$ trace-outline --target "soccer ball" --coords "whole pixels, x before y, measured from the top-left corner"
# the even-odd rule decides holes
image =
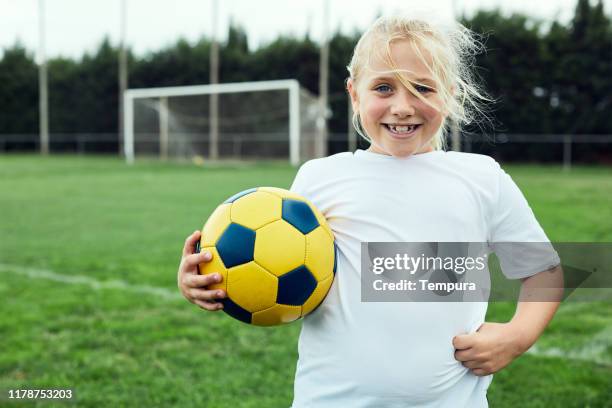
[[[322,302],[332,284],[336,267],[336,250],[333,234],[324,217],[309,201],[299,195],[283,189],[270,187],[259,187],[237,193],[215,209],[203,227],[199,248],[213,253],[212,261],[199,264],[199,273],[204,274],[218,272],[224,277],[221,283],[209,285],[208,289],[224,289],[227,294],[226,298],[218,300],[224,304],[224,312],[245,323],[262,326],[268,326],[291,322],[311,312]]]

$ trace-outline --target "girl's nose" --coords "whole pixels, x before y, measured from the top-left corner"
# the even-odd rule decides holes
[[[403,118],[411,116],[415,114],[415,103],[417,98],[413,95],[407,89],[403,92],[398,92],[393,100],[390,112],[394,115],[398,117]]]

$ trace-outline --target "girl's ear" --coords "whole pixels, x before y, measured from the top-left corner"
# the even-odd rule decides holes
[[[350,96],[353,109],[353,111],[357,112],[358,110],[359,103],[358,96],[356,91],[354,82],[352,78],[348,78],[346,84],[346,88]]]

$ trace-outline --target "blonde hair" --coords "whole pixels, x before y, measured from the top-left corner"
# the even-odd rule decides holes
[[[402,73],[406,71],[397,68],[391,56],[391,44],[396,41],[409,40],[415,52],[429,70],[436,84],[436,90],[441,99],[446,116],[440,128],[434,136],[431,142],[432,147],[437,150],[445,149],[445,136],[449,130],[449,119],[459,127],[476,122],[476,117],[481,116],[488,121],[488,117],[481,103],[492,101],[476,82],[471,69],[474,64],[474,57],[484,48],[475,33],[458,23],[436,24],[420,19],[397,15],[388,17],[380,17],[374,23],[361,37],[356,46],[351,60],[347,68],[354,85],[358,82],[363,70],[369,67],[372,57],[380,57],[392,68],[391,72],[398,77],[399,81],[424,103],[432,104],[417,92],[411,82]],[[358,133],[365,139],[371,142],[361,123],[359,112],[355,111],[352,118],[353,125]],[[424,52],[431,56],[429,61]]]

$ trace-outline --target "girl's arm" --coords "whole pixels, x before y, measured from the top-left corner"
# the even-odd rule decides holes
[[[514,329],[521,333],[521,349],[525,352],[535,343],[553,317],[558,308],[563,295],[563,272],[560,265],[549,270],[541,272],[528,278],[522,280],[521,290],[518,303],[515,314],[510,322]]]
[[[476,375],[487,375],[497,372],[509,364],[516,358],[525,352],[535,343],[555,314],[563,295],[563,272],[560,265],[549,270],[541,272],[528,278],[523,279],[517,308],[514,316],[509,323],[484,323],[475,333],[456,336],[453,340],[453,345],[456,349],[455,358]]]

